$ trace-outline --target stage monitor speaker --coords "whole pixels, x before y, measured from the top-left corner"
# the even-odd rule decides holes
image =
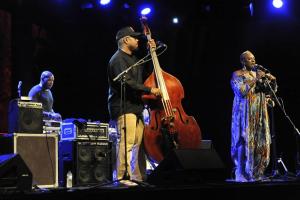
[[[27,101],[23,101],[18,99],[14,99],[9,102],[8,120],[8,129],[9,133],[43,133],[43,116],[42,103],[36,102]]]
[[[147,180],[150,184],[161,185],[174,185],[195,184],[218,181],[224,181],[226,178],[226,173],[224,165],[222,161],[214,149],[177,149],[171,151],[159,164],[154,170],[148,177]]]
[[[71,169],[73,176],[73,184],[77,186],[97,184],[104,183],[112,180],[111,151],[111,142],[107,141],[95,140],[78,140],[74,141],[61,141],[59,145],[60,152],[59,153],[59,175],[60,173],[59,180],[60,186],[64,186],[66,185],[65,181],[67,172]]]
[[[25,163],[24,161],[19,154],[6,154],[4,155],[0,155],[0,188],[7,188],[5,189],[11,188],[15,188],[24,191],[30,191],[32,188],[32,174],[28,167]]]
[[[31,171],[33,180],[33,184],[41,188],[50,188],[58,186],[58,134],[40,134],[18,133],[13,134],[8,134],[5,136],[0,137],[0,153],[3,154],[16,153],[20,155],[24,161]]]
[[[33,183],[39,187],[44,188],[48,188],[57,187],[58,185],[58,134],[22,134],[19,133],[14,135],[14,152],[20,154],[30,169],[33,175]]]

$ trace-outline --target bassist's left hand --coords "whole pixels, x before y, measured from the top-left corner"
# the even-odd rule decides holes
[[[156,44],[154,39],[152,39],[148,41],[148,47],[151,48],[157,49],[156,48]]]
[[[162,95],[162,93],[160,89],[158,88],[151,88],[151,94],[155,95],[157,97],[161,97]]]

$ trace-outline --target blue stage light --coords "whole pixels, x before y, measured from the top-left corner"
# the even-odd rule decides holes
[[[178,24],[179,23],[179,19],[176,17],[175,16],[172,20],[172,21],[174,24]]]
[[[110,3],[110,0],[101,0],[99,1],[101,5],[106,5]]]
[[[124,3],[123,6],[125,9],[129,9],[131,7],[128,3]]]
[[[281,8],[283,5],[283,1],[281,0],[273,0],[273,3],[272,3],[275,8]]]
[[[141,14],[144,15],[148,15],[151,11],[152,10],[148,7],[145,7],[147,8],[143,8],[141,11]]]
[[[254,7],[252,1],[249,5],[249,7],[250,15],[253,16],[254,12]]]
[[[94,5],[92,3],[88,2],[87,3],[83,3],[81,6],[81,9],[90,9],[94,8]]]

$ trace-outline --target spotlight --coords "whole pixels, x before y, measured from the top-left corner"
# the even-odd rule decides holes
[[[175,24],[178,24],[179,23],[179,19],[177,17],[173,17],[172,21],[174,25]]]
[[[151,11],[152,10],[148,7],[145,7],[147,8],[143,8],[141,11],[141,14],[144,15],[148,15]]]
[[[101,5],[106,5],[110,3],[110,0],[101,0],[99,1]]]
[[[89,3],[84,3],[81,5],[81,9],[90,9],[94,8],[94,5],[92,3],[88,2]]]
[[[254,9],[252,1],[249,5],[250,16],[251,15],[252,17],[254,13]]]
[[[273,0],[273,3],[272,3],[274,7],[279,9],[280,8],[283,6],[283,1],[281,0]]]
[[[129,9],[131,7],[128,3],[124,3],[123,6],[125,9]]]

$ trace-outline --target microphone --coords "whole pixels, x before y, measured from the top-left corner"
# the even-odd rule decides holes
[[[163,47],[165,48],[168,46],[166,44],[160,41],[157,41],[156,44],[157,44],[157,48],[155,49],[159,49]]]
[[[19,81],[18,84],[17,88],[18,90],[18,95],[20,99],[21,96],[21,89],[22,81]]]
[[[21,89],[22,81],[19,81],[18,84],[18,88],[17,86],[18,90]]]
[[[262,66],[262,65],[255,64],[255,68],[260,70],[266,73],[270,73],[270,71]]]

